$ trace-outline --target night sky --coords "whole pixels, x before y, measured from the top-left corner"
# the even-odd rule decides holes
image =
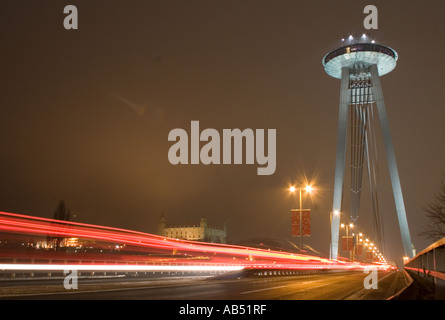
[[[431,242],[418,234],[426,224],[423,208],[433,200],[443,177],[445,152],[444,64],[445,2],[441,0],[417,1],[238,1],[159,1],[111,0],[77,1],[43,0],[35,1],[7,0],[0,4],[1,82],[0,109],[0,210],[50,218],[62,198],[79,221],[155,233],[160,215],[164,214],[168,222],[194,224],[204,215],[212,226],[227,223],[228,239],[234,242],[255,237],[274,237],[299,241],[291,237],[290,210],[298,205],[298,199],[288,193],[289,184],[315,179],[316,193],[313,198],[304,198],[304,206],[312,209],[312,236],[304,241],[323,253],[329,253],[329,216],[332,206],[340,81],[326,75],[321,63],[324,55],[339,45],[341,38],[365,32],[378,42],[394,48],[400,54],[396,69],[381,79],[413,243],[419,252]],[[173,165],[168,162],[169,131],[181,127],[189,132],[191,120],[198,120],[203,129],[277,129],[277,168],[272,176],[257,175],[257,165]],[[384,215],[385,253],[388,260],[401,259],[403,252],[383,145],[383,140],[379,140],[381,211]],[[365,177],[360,225],[364,233],[371,233],[371,214],[367,181]],[[76,5],[79,12],[79,30],[64,30],[64,6]],[[378,30],[365,30],[363,9],[368,3],[378,7]],[[344,210],[348,212],[349,180],[345,177]]]

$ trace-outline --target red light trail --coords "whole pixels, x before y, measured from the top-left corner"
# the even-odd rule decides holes
[[[177,270],[188,271],[211,270],[229,271],[245,269],[358,269],[367,265],[355,262],[334,261],[319,257],[300,254],[233,245],[209,243],[176,239],[135,231],[75,222],[62,221],[10,213],[0,212],[0,246],[3,246],[0,255],[0,269],[7,270],[57,270],[76,269],[80,270],[149,271],[161,270],[172,271]],[[81,242],[90,243],[90,246],[77,246],[77,249],[68,248],[58,251],[51,248],[37,248],[35,238],[50,244],[53,239],[74,238]],[[18,263],[25,259],[33,259],[34,263]],[[390,266],[372,264],[376,267],[386,269]]]

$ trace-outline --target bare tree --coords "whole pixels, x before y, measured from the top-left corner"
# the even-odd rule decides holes
[[[71,219],[71,213],[69,209],[68,210],[63,200],[61,200],[56,208],[56,209],[53,216],[55,220],[68,221]],[[60,244],[64,238],[62,237],[56,237],[54,238],[55,242],[55,250],[58,252],[60,248]]]
[[[54,219],[59,220],[65,221],[69,221],[71,218],[71,213],[69,209],[67,209],[63,200],[61,200],[58,205],[54,213]]]
[[[445,237],[445,174],[443,180],[442,180],[439,192],[436,195],[434,201],[425,208],[426,216],[430,219],[428,224],[421,233],[421,236],[425,237],[431,240],[436,241]]]

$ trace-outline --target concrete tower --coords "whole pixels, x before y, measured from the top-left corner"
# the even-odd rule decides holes
[[[374,110],[377,109],[385,147],[393,193],[405,256],[414,257],[414,250],[411,240],[397,167],[382,90],[380,83],[380,77],[392,71],[396,66],[398,58],[396,51],[389,47],[370,41],[364,34],[359,40],[352,37],[343,40],[342,46],[326,54],[322,61],[326,73],[334,78],[341,79],[337,146],[331,231],[331,259],[338,259],[340,214],[342,210],[342,197],[346,159],[346,154],[348,125],[350,121],[351,143],[351,205],[350,220],[355,223],[358,219],[363,168],[365,159],[370,180],[372,196],[375,196],[375,169],[376,163],[373,163],[373,155],[375,143],[375,138],[371,121],[374,116]],[[377,205],[373,201],[373,206]]]

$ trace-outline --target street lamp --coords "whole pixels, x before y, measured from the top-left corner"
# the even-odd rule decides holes
[[[302,194],[302,190],[305,189],[306,193],[313,193],[311,192],[315,189],[310,185],[306,185],[303,189],[303,187],[296,188],[295,186],[292,186],[289,188],[290,192],[294,193],[298,188],[299,192],[299,207],[300,205],[299,214],[299,219],[300,223],[299,224],[300,228],[299,233],[300,231],[300,253],[302,253],[302,203],[303,199]]]
[[[351,250],[349,250],[349,229],[353,229],[354,228],[354,224],[352,223],[347,224],[349,225],[345,225],[343,222],[341,225],[341,228],[345,228],[346,230],[347,251],[349,251],[350,257],[349,257],[352,262],[353,259],[352,257],[353,253],[353,249]]]

